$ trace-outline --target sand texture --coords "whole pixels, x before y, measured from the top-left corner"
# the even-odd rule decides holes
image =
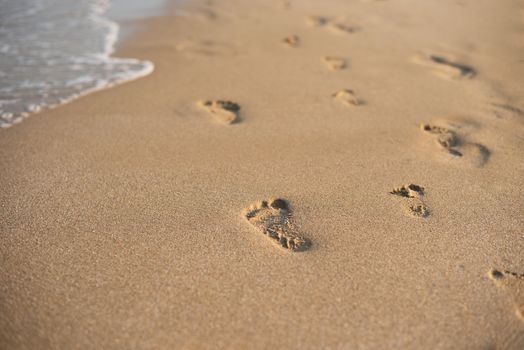
[[[146,21],[141,31],[121,45],[119,55],[154,61],[155,72],[140,80],[90,95],[65,106],[40,113],[0,133],[0,349],[524,349],[524,14],[522,1],[464,0],[201,1],[197,0],[170,9],[165,15]]]

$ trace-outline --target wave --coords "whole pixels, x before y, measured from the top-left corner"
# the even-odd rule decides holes
[[[92,0],[0,0],[0,88],[0,127],[8,127],[21,121],[26,117],[41,110],[58,106],[90,93],[104,89],[148,75],[155,69],[153,63],[130,58],[120,58],[112,57],[119,30],[118,24],[103,16],[110,5],[110,1]]]

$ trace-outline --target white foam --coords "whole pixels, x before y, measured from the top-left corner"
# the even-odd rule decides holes
[[[55,107],[96,91],[134,80],[149,74],[155,69],[153,63],[130,58],[112,58],[119,31],[119,25],[103,16],[109,6],[109,0],[0,0],[0,95],[0,127],[5,128],[19,122],[24,118],[41,110]]]

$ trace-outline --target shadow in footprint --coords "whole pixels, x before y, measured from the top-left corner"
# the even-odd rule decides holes
[[[436,136],[437,145],[439,145],[441,150],[451,157],[451,159],[456,158],[461,158],[465,163],[469,163],[474,166],[479,167],[483,166],[488,160],[491,153],[488,148],[481,144],[467,141],[464,136],[459,135],[458,131],[448,127],[439,126],[431,124],[423,124],[419,127],[425,132]]]
[[[296,35],[290,35],[282,40],[283,43],[291,47],[295,47],[299,46],[300,42],[300,38]]]
[[[429,216],[429,210],[423,200],[425,193],[424,187],[414,184],[407,184],[393,189],[390,194],[402,197],[407,199],[403,203],[407,211],[411,216],[423,218]]]
[[[469,79],[474,77],[478,74],[475,69],[465,64],[457,62],[453,60],[442,55],[431,54],[427,55],[422,54],[414,57],[414,62],[422,65],[434,68],[436,73],[441,76],[450,79]]]
[[[202,108],[209,112],[213,116],[215,120],[223,124],[230,124],[239,123],[240,119],[239,113],[241,108],[240,105],[234,102],[225,100],[209,100],[205,101],[199,101],[197,104]]]
[[[244,211],[244,216],[250,223],[273,241],[283,248],[293,252],[303,251],[309,249],[311,245],[310,241],[302,237],[298,232],[292,219],[291,210],[287,202],[282,199],[274,199],[269,201],[262,201],[253,205]]]
[[[488,272],[488,276],[494,283],[498,287],[503,289],[507,291],[511,294],[513,300],[513,304],[514,310],[515,315],[519,320],[524,322],[524,273],[518,273],[513,271],[493,269]]]
[[[337,71],[344,69],[347,67],[347,59],[340,57],[328,56],[324,56],[322,59],[323,61],[330,70]]]
[[[336,100],[347,106],[359,106],[363,104],[365,102],[358,98],[357,97],[354,91],[350,89],[344,89],[336,92],[337,93],[332,94],[332,97]]]
[[[458,70],[460,76],[462,77],[466,77],[471,78],[475,76],[476,72],[473,68],[466,65],[450,61],[444,57],[435,55],[430,55],[429,57],[434,63],[450,67],[455,69]]]

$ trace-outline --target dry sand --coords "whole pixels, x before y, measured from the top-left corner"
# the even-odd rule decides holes
[[[521,1],[466,0],[312,1],[195,1],[146,23],[145,30],[123,45],[120,55],[153,60],[157,71],[143,79],[92,95],[55,110],[44,112],[0,133],[0,255],[0,348],[10,349],[524,349],[524,136],[524,20]],[[290,248],[297,238],[309,243],[297,252]],[[284,199],[273,206],[263,200]]]

